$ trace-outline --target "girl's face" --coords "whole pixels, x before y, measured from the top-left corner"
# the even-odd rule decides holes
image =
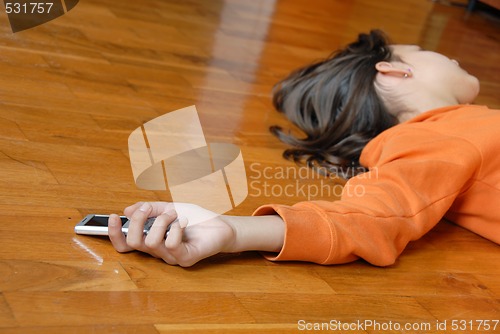
[[[456,103],[463,104],[472,103],[479,92],[479,83],[478,79],[468,73],[459,66],[458,62],[438,53],[424,50],[417,46],[411,45],[393,45],[391,47],[395,56],[399,57],[409,68],[412,74],[411,78],[417,86],[416,88],[425,90],[433,96],[448,100],[455,99]]]

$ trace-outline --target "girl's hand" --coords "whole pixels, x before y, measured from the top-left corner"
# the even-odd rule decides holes
[[[115,249],[119,252],[128,252],[134,250],[138,250],[162,259],[168,264],[188,267],[203,259],[221,252],[230,252],[235,242],[236,233],[232,226],[215,213],[192,204],[174,204],[162,202],[145,203],[139,202],[125,209],[125,215],[130,218],[130,223],[127,236],[122,233],[119,215],[111,215],[109,219],[109,237]],[[157,217],[148,234],[143,233],[144,224],[149,217]],[[169,224],[171,226],[167,237],[165,238]],[[179,217],[178,221],[174,220]]]

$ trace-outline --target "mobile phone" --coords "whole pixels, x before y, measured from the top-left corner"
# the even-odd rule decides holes
[[[109,215],[93,214],[89,214],[84,218],[76,225],[74,229],[76,234],[93,235],[108,235],[108,223]],[[122,233],[127,234],[130,221],[124,216],[120,216],[122,224]],[[148,234],[151,227],[155,221],[156,217],[152,217],[147,220],[144,227],[144,234]]]

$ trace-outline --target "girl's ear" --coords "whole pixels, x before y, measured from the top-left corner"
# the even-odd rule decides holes
[[[412,72],[409,68],[405,70],[405,69],[396,68],[394,65],[389,62],[383,61],[376,63],[375,67],[380,74],[382,74],[400,77],[405,78],[411,77],[412,76]]]

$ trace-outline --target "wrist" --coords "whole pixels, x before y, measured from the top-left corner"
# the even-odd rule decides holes
[[[233,229],[233,240],[227,246],[226,252],[235,253],[233,252],[252,251],[279,252],[283,246],[285,230],[285,225],[281,217],[277,215],[271,215],[267,216],[220,216],[220,218]]]

